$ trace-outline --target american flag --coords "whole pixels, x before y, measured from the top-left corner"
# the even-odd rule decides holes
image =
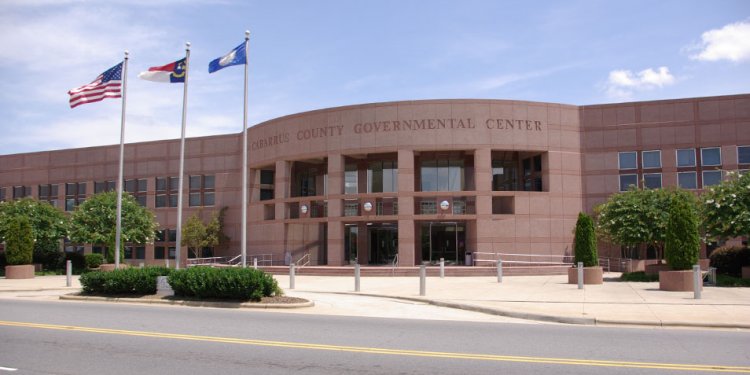
[[[74,108],[79,105],[89,103],[101,101],[105,98],[121,98],[122,71],[123,63],[120,63],[98,76],[95,80],[88,84],[68,91],[70,98],[70,107]]]

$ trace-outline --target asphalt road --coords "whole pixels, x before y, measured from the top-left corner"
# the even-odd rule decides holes
[[[353,374],[526,374],[543,373],[566,374],[669,374],[692,373],[750,373],[750,333],[737,331],[613,328],[573,326],[393,319],[275,313],[249,310],[146,306],[141,305],[11,300],[0,300],[0,373],[33,374],[129,374],[138,373],[161,374]]]

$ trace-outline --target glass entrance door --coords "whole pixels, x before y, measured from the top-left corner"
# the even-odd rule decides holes
[[[375,226],[368,227],[369,237],[369,264],[374,265],[382,265],[391,264],[394,260],[398,252],[398,231],[397,226],[388,224]]]
[[[426,222],[421,225],[422,249],[422,258],[423,262],[436,263],[442,258],[449,264],[464,264],[465,248],[465,223],[459,222]]]

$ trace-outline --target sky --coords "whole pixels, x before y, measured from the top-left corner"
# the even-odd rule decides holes
[[[250,30],[248,127],[281,116],[328,107],[377,102],[425,99],[511,99],[580,105],[750,93],[750,0],[676,1],[444,1],[392,0],[367,1],[121,0],[99,1],[55,0],[0,0],[0,155],[115,144],[119,144],[122,101],[116,98],[70,108],[68,90],[88,83],[123,59],[124,50],[129,50],[125,143],[180,138],[183,85],[140,80],[137,73],[184,58],[186,41],[192,44],[188,78],[187,137],[242,132],[244,68],[235,65],[208,75],[208,63],[243,42],[245,30]]]

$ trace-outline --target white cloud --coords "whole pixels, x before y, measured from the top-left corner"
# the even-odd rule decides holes
[[[699,52],[690,56],[691,59],[706,61],[711,61],[728,60],[734,62],[740,62],[750,60],[750,20],[746,20],[726,25],[719,29],[714,29],[704,32],[701,37],[703,42],[689,48],[691,50],[699,50]]]
[[[656,69],[649,68],[636,73],[629,70],[614,70],[609,73],[608,81],[605,86],[608,96],[618,99],[625,100],[631,99],[635,91],[639,91],[650,90],[656,88],[660,88],[674,84],[676,80],[667,67],[662,66]]]

